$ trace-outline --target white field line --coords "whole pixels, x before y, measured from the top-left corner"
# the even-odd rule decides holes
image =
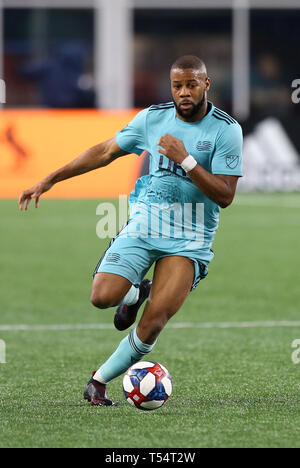
[[[202,329],[219,329],[242,328],[263,328],[286,327],[300,327],[300,321],[255,321],[251,322],[176,322],[168,324],[166,328],[173,329],[189,329],[193,328]],[[114,329],[113,324],[104,324],[99,323],[97,324],[66,324],[44,325],[27,325],[23,324],[13,325],[0,325],[0,332],[15,331],[62,331],[85,330],[107,330]]]

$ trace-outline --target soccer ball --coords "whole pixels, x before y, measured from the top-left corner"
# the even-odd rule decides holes
[[[123,380],[123,390],[125,397],[130,404],[141,410],[154,410],[164,405],[172,393],[172,379],[167,369],[157,362],[147,361],[142,361],[135,364],[127,370]]]

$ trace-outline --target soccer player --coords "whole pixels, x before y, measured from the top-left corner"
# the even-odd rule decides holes
[[[91,378],[84,391],[84,396],[92,405],[107,406],[114,404],[107,396],[106,387],[110,381],[120,375],[152,350],[160,333],[168,322],[180,308],[189,294],[208,273],[207,267],[214,255],[211,248],[218,225],[220,207],[225,208],[232,203],[239,178],[242,174],[242,131],[237,121],[207,100],[210,83],[205,64],[196,56],[182,56],[172,65],[170,75],[173,101],[144,109],[122,130],[114,138],[92,147],[72,162],[48,176],[35,186],[21,194],[19,201],[20,209],[27,209],[31,199],[35,199],[35,206],[38,207],[40,196],[60,181],[106,166],[116,159],[131,153],[141,154],[146,149],[150,154],[150,174],[139,178],[129,200],[130,208],[129,221],[112,242],[95,269],[91,297],[92,304],[101,309],[118,305],[113,322],[118,330],[125,330],[132,325],[142,304],[147,301],[138,325],[123,339],[116,350]],[[143,278],[154,262],[155,268],[152,282]]]

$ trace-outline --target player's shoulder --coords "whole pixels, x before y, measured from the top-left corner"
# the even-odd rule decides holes
[[[228,126],[240,126],[240,124],[230,115],[221,109],[214,107],[211,114],[212,118],[215,119],[215,123],[219,123],[219,125]]]
[[[147,108],[147,116],[148,124],[151,125],[163,125],[165,121],[166,122],[169,122],[170,118],[172,118],[173,114],[174,114],[175,106],[173,102],[165,102],[167,103],[156,104],[151,106]]]
[[[171,101],[171,102],[162,103],[153,105],[148,108],[148,112],[152,112],[156,113],[160,111],[165,112],[175,108],[174,102]]]
[[[243,131],[241,126],[236,119],[235,119],[230,115],[224,111],[214,106],[211,113],[211,120],[212,118],[214,123],[213,127],[217,133],[217,141],[230,141],[228,140],[243,141]]]

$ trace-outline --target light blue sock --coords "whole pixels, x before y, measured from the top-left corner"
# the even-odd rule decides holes
[[[133,284],[123,299],[119,304],[120,305],[128,305],[128,306],[136,304],[138,300],[139,296],[139,291],[140,293],[139,287],[135,287]]]
[[[149,353],[153,348],[156,342],[151,345],[143,343],[138,337],[135,329],[130,332],[130,334],[122,340],[118,348],[100,368],[96,373],[93,378],[102,383],[107,383],[123,373],[131,366],[142,359],[143,356]]]

